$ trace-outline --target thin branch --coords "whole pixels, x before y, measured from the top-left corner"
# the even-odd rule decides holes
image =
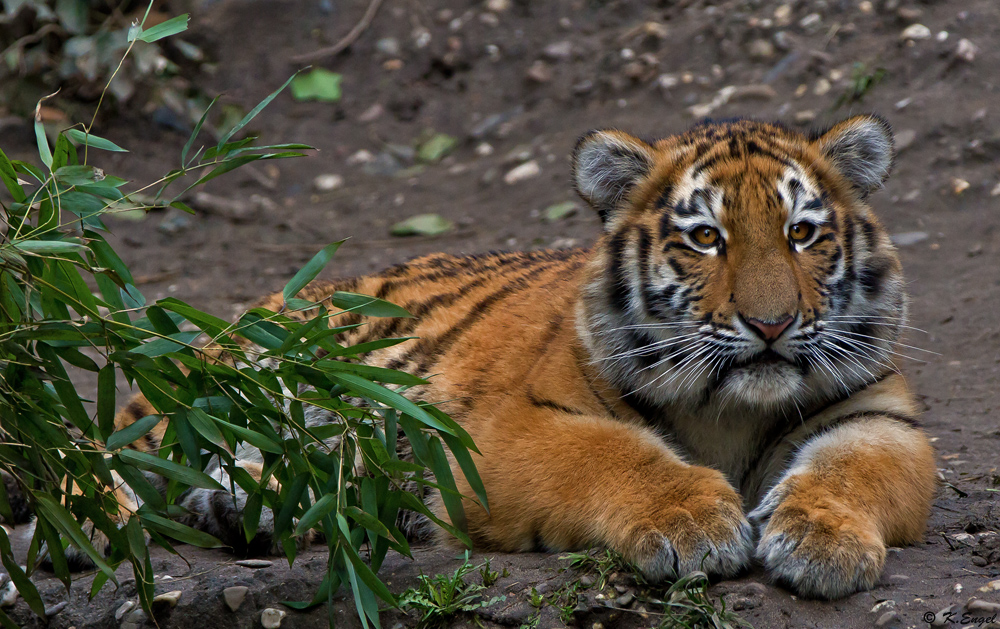
[[[311,52],[291,57],[291,61],[298,63],[309,63],[337,55],[342,51],[352,45],[371,24],[383,0],[371,0],[371,1],[365,13],[361,19],[348,34],[334,45]]]

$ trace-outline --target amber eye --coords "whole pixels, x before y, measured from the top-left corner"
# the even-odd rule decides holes
[[[712,246],[718,243],[720,236],[719,231],[713,227],[705,225],[699,225],[690,232],[691,238],[698,244],[704,246]]]
[[[789,229],[789,237],[793,243],[801,243],[809,240],[815,231],[815,227],[813,224],[806,222],[800,222],[792,225]]]

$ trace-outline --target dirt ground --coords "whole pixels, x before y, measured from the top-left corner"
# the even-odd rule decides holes
[[[368,30],[346,52],[318,64],[343,74],[343,99],[335,104],[298,102],[283,94],[253,124],[267,142],[307,142],[319,149],[317,154],[218,179],[208,189],[244,209],[236,213],[207,206],[194,218],[164,212],[113,224],[114,235],[149,299],[172,295],[226,317],[264,293],[278,289],[322,245],[349,236],[328,274],[362,274],[430,251],[470,252],[586,245],[597,236],[600,221],[588,210],[548,223],[540,215],[550,205],[573,200],[567,158],[577,137],[593,127],[620,127],[650,138],[682,131],[702,116],[778,119],[802,128],[819,127],[855,112],[879,111],[898,133],[899,153],[894,175],[872,203],[898,242],[910,285],[913,331],[905,343],[921,348],[899,363],[925,402],[924,423],[937,446],[942,482],[923,543],[890,552],[883,579],[874,590],[834,602],[803,601],[769,584],[760,572],[712,587],[754,627],[814,627],[927,626],[924,615],[976,597],[1000,602],[1000,591],[982,592],[988,581],[1000,578],[1000,421],[1000,4],[994,0],[663,0],[656,2],[593,0],[386,0]],[[192,36],[218,64],[216,73],[194,77],[195,84],[249,108],[300,67],[289,59],[336,41],[361,17],[369,1],[200,0],[173,12],[192,11]],[[195,612],[213,614],[212,626],[257,626],[259,615],[223,614],[219,588],[246,580],[253,588],[255,610],[306,593],[312,559],[274,569],[273,579],[212,566],[215,554],[192,550],[193,568],[161,554],[162,568],[205,597],[185,600]],[[100,156],[99,166],[141,182],[160,176],[175,165],[188,134],[155,124],[143,112],[127,110],[95,131],[133,150],[129,155]],[[536,610],[523,611],[533,585],[572,577],[556,557],[518,554],[494,560],[511,571],[489,592],[507,595],[506,612],[478,616],[488,626],[528,623]],[[108,627],[129,589],[100,595],[89,609],[77,588],[70,610],[53,617],[51,626]],[[392,238],[390,225],[428,211],[455,221],[457,228],[445,237]],[[394,589],[412,582],[417,571],[451,571],[458,563],[451,554],[423,549],[414,565],[400,559],[389,566]],[[414,166],[410,146],[429,129],[460,138],[456,150],[439,163]],[[657,619],[637,612],[600,609],[578,616],[580,626],[651,626]],[[854,83],[860,67],[885,75],[861,100],[833,108]],[[4,148],[23,158],[32,156],[30,127],[5,127]],[[326,616],[291,612],[284,627],[317,626]],[[344,183],[333,191],[316,191],[316,176],[338,174]],[[539,174],[507,184],[508,172],[531,161]],[[542,609],[539,626],[561,626],[558,616]],[[196,626],[176,612],[162,626]],[[343,627],[356,621],[346,607],[337,613]],[[939,615],[940,626],[961,626],[961,613],[948,620]],[[393,615],[384,626],[416,621]]]

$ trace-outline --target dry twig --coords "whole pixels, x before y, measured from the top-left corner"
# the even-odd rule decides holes
[[[361,19],[347,35],[335,44],[331,46],[317,50],[313,52],[291,57],[292,61],[298,63],[302,62],[309,63],[333,56],[341,52],[355,42],[365,30],[369,27],[382,3],[382,0],[371,0],[371,1],[365,13]]]

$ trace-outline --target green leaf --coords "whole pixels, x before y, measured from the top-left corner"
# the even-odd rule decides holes
[[[437,133],[420,145],[416,152],[416,158],[420,161],[428,163],[436,163],[449,154],[458,145],[458,140],[451,136],[441,133]]]
[[[188,410],[188,418],[193,428],[206,439],[215,445],[225,450],[229,451],[229,444],[215,423],[215,420],[201,409],[194,406]]]
[[[211,109],[221,97],[221,94],[212,100],[206,108],[203,114],[194,128],[181,153],[181,162],[182,168],[186,166],[187,162],[186,161],[187,156],[203,126]]]
[[[194,469],[154,455],[149,453],[126,449],[121,451],[117,455],[123,462],[133,465],[142,470],[156,473],[169,479],[176,480],[190,486],[208,489],[222,490],[226,489],[220,483],[204,473]]]
[[[76,143],[98,149],[115,152],[128,152],[127,150],[120,147],[114,143],[108,140],[95,135],[86,133],[80,129],[72,128],[62,132]]]
[[[405,372],[362,364],[331,360],[323,360],[315,363],[315,367],[324,371],[348,372],[357,374],[367,379],[375,381],[401,385],[412,386],[427,384],[426,380]]]
[[[131,350],[134,353],[144,355],[150,357],[156,357],[179,350],[189,345],[200,335],[200,331],[188,331],[169,335],[165,338],[157,338]]]
[[[229,140],[234,135],[242,129],[254,118],[279,94],[300,74],[296,72],[280,87],[263,100],[238,123],[221,137],[216,147],[217,151],[221,149]]]
[[[543,220],[547,222],[555,222],[561,219],[569,217],[573,215],[578,211],[578,207],[576,203],[571,201],[564,202],[552,205],[544,209],[542,213]]]
[[[454,226],[453,222],[435,213],[427,213],[418,215],[411,217],[392,226],[390,232],[391,236],[410,236],[414,235],[427,236],[435,236],[444,234],[452,230]]]
[[[85,165],[71,165],[58,168],[53,174],[57,181],[65,185],[69,186],[91,184],[99,180],[104,176],[99,174],[93,166]]]
[[[92,545],[88,537],[83,531],[79,523],[75,521],[69,512],[52,497],[44,494],[36,493],[35,498],[39,509],[51,524],[72,541],[79,549],[83,551],[98,568],[102,572],[113,578],[114,572],[105,562],[103,558]]]
[[[158,415],[150,415],[140,419],[125,427],[115,432],[108,438],[105,446],[107,450],[112,451],[128,446],[145,435],[164,418]]]
[[[354,392],[378,401],[409,415],[421,422],[436,429],[453,434],[452,429],[433,417],[423,409],[408,399],[397,393],[354,374],[346,373],[330,373],[331,378]]]
[[[213,421],[218,424],[235,433],[245,441],[263,451],[278,454],[283,454],[284,450],[277,444],[263,434],[236,425],[217,418]]]
[[[163,38],[185,31],[188,27],[189,15],[185,14],[169,19],[151,28],[142,30],[136,39],[149,43],[151,43]]]
[[[324,102],[334,102],[339,101],[342,95],[341,84],[343,76],[319,67],[309,72],[296,76],[292,82],[292,95],[297,100],[316,100]]]
[[[226,545],[210,534],[148,512],[140,515],[143,524],[181,542],[204,548],[220,548]]]
[[[324,517],[331,511],[337,507],[337,496],[334,494],[326,494],[317,500],[303,515],[300,519],[295,529],[294,535],[302,535],[307,531],[312,528]]]
[[[403,308],[384,300],[364,295],[340,291],[336,291],[330,298],[331,304],[338,308],[366,316],[392,318],[390,317],[411,318],[411,314]]]
[[[53,158],[44,129],[44,126],[40,118],[36,118],[34,125],[37,146],[40,158],[43,163],[46,167],[51,169],[53,162]]]
[[[17,563],[5,530],[0,526],[0,559],[21,597],[25,599],[31,609],[41,618],[45,618],[45,607],[34,584]]]
[[[330,244],[322,249],[304,266],[300,269],[286,285],[283,290],[283,299],[286,301],[293,298],[310,282],[319,274],[342,244],[345,240],[341,240]]]
[[[447,433],[439,433],[442,438],[445,442],[462,471],[467,481],[486,511],[489,512],[489,508],[485,489],[477,468],[473,460],[469,451],[459,438]]]

